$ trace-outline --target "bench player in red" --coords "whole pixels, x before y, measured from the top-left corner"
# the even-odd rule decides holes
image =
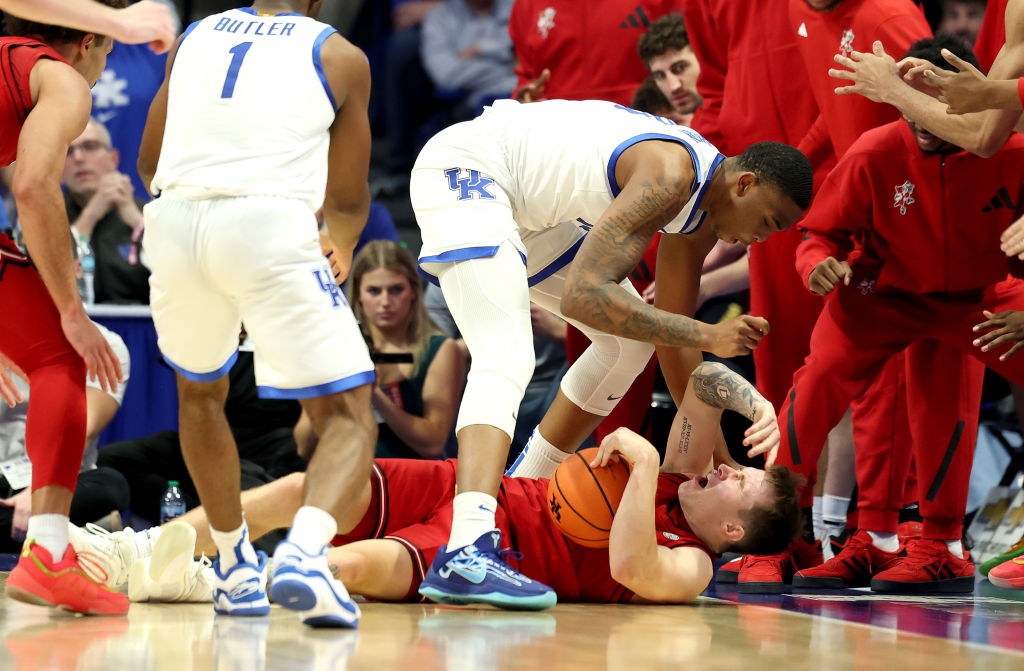
[[[69,144],[82,133],[90,116],[91,98],[89,90],[104,69],[112,38],[8,17],[4,24],[11,37],[0,38],[0,81],[5,93],[0,98],[0,166],[16,162],[12,186],[24,239],[32,260],[22,254],[10,238],[0,232],[0,372],[7,368],[24,373],[32,388],[26,431],[26,448],[32,464],[32,513],[21,558],[5,583],[11,598],[89,613],[117,614],[127,611],[128,599],[93,582],[80,570],[75,552],[68,542],[68,514],[85,443],[86,418],[85,383],[87,373],[107,391],[122,379],[116,354],[87,315],[77,290],[71,252],[70,228],[59,183]],[[0,385],[6,389],[5,400],[11,401],[8,376]],[[124,7],[124,0],[105,0],[108,6]]]

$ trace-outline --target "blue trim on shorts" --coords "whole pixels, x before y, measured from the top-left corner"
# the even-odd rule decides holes
[[[535,286],[566,266],[571,263],[585,239],[585,236],[578,240],[567,250],[554,261],[537,273],[528,278],[528,286]]]
[[[419,274],[434,285],[439,286],[439,281],[436,276],[426,271],[421,267],[425,263],[446,263],[462,261],[478,258],[492,257],[496,255],[501,245],[462,248],[450,250],[437,255],[419,258],[417,265]],[[523,253],[519,253],[525,265],[527,259]]]
[[[324,42],[333,34],[337,32],[333,27],[327,27],[316,38],[313,46],[312,55],[313,66],[321,82],[333,109],[337,112],[338,106],[332,92],[326,75],[323,66],[321,55],[321,49]]]
[[[375,370],[369,370],[342,378],[332,382],[301,388],[287,389],[258,385],[257,388],[259,397],[266,399],[300,399],[324,396],[344,391],[375,382]]]
[[[226,363],[216,370],[208,373],[198,373],[185,369],[171,361],[166,355],[161,353],[166,363],[174,370],[187,379],[196,382],[211,382],[219,379],[227,373],[237,360],[238,352],[236,349],[231,355]]]

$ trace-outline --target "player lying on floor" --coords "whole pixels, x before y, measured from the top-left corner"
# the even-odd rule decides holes
[[[671,429],[665,459],[659,471],[657,451],[651,443],[629,430],[619,429],[602,442],[595,466],[622,458],[631,464],[631,473],[611,529],[609,548],[583,548],[562,535],[547,512],[547,481],[504,477],[496,523],[515,546],[505,549],[490,544],[482,552],[522,557],[513,560],[523,574],[552,586],[562,601],[617,602],[635,601],[684,602],[696,598],[711,581],[714,555],[724,552],[772,552],[785,546],[796,534],[799,516],[793,477],[784,467],[735,470],[725,465],[712,469],[712,453],[722,410],[731,409],[753,421],[743,444],[764,447],[773,455],[780,437],[774,409],[747,381],[719,363],[705,363],[695,368]],[[349,532],[336,538],[327,556],[335,573],[353,593],[380,600],[419,600],[417,590],[424,572],[448,538],[456,461],[378,460],[351,518],[339,526]],[[205,514],[200,507],[164,528],[150,558],[139,559],[130,572],[129,597],[138,600],[206,600],[210,593],[203,577],[203,563],[189,561],[194,552],[213,552]],[[288,523],[301,496],[302,474],[296,474],[242,495],[246,518],[254,537]],[[123,540],[75,532],[75,548],[110,576],[128,575],[116,546]],[[468,559],[465,576],[476,569]]]

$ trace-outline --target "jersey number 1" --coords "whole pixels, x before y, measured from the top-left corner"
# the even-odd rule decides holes
[[[238,73],[245,57],[253,42],[243,42],[233,47],[228,51],[233,55],[227,73],[222,90],[221,98],[232,98]]]

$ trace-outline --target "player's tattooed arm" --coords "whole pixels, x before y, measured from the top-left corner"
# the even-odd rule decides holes
[[[698,366],[691,376],[691,387],[697,399],[708,407],[732,410],[751,420],[751,426],[745,430],[742,444],[748,448],[747,453],[749,457],[764,455],[766,468],[774,464],[781,438],[774,407],[748,381],[722,364],[705,362]]]
[[[648,180],[636,180],[627,185],[588,235],[570,268],[562,301],[563,313],[602,331],[625,337],[664,345],[698,347],[703,344],[704,336],[700,323],[688,317],[660,310],[632,296],[619,284],[638,263],[655,233],[675,218],[689,197],[689,181],[684,178],[660,177]]]
[[[698,399],[712,407],[732,410],[753,421],[759,405],[767,402],[751,383],[721,363],[713,362],[706,362],[699,365],[691,375],[691,384]]]

